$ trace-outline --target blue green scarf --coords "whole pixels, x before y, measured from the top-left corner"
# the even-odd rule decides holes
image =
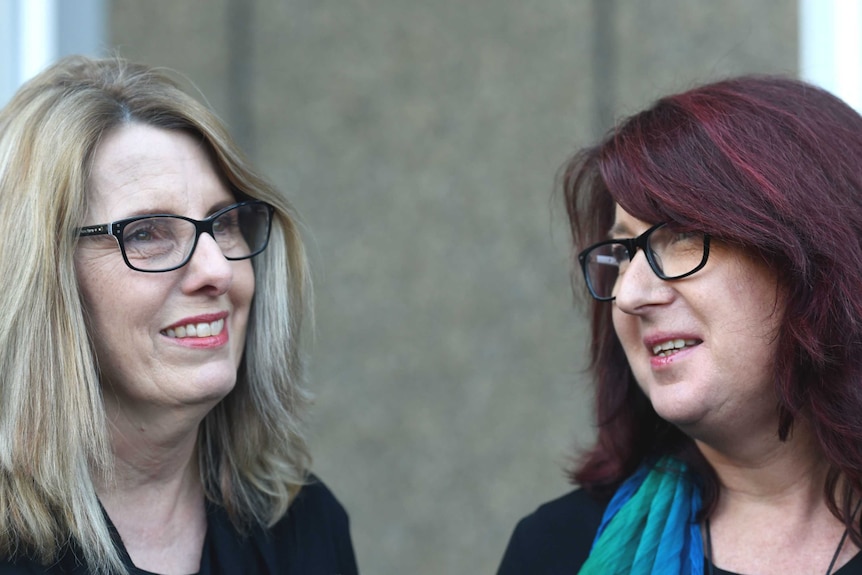
[[[644,465],[619,487],[605,512],[590,554],[580,571],[580,575],[703,575],[704,555],[700,529],[696,516],[701,507],[700,491],[691,479],[684,463],[670,458],[664,458],[651,465]]]

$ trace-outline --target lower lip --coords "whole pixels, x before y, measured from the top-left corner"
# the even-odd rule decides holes
[[[217,335],[206,337],[193,337],[175,338],[165,337],[175,344],[185,347],[199,349],[207,349],[218,348],[226,345],[229,339],[227,324],[226,323],[221,332]]]
[[[681,360],[694,351],[700,344],[694,346],[686,347],[677,352],[667,356],[653,356],[650,358],[650,362],[653,369],[659,369],[668,367]]]

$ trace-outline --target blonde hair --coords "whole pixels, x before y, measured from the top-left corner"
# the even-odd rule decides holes
[[[269,247],[253,260],[256,285],[245,350],[234,390],[206,417],[199,430],[198,451],[201,478],[208,498],[224,507],[239,531],[254,525],[270,526],[283,516],[306,476],[310,460],[300,419],[309,398],[301,385],[300,332],[311,294],[307,264],[293,209],[284,195],[252,170],[216,116],[160,71],[117,58],[95,60],[77,56],[61,60],[23,86],[0,113],[0,306],[5,320],[0,325],[0,555],[29,554],[48,564],[69,540],[81,549],[90,570],[101,573],[124,571],[95,492],[93,477],[110,478],[113,457],[108,437],[97,364],[87,331],[73,260],[86,203],[89,170],[98,141],[109,130],[128,123],[140,123],[198,135],[210,149],[215,165],[238,195],[265,200],[276,209]]]

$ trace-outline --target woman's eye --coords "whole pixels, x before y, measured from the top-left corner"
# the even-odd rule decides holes
[[[134,242],[145,242],[153,237],[152,233],[148,230],[137,230],[130,236],[128,236],[125,238]]]
[[[229,214],[213,222],[213,232],[221,236],[231,236],[237,234],[239,230],[239,220],[235,214]]]
[[[151,241],[153,238],[153,234],[151,230],[147,229],[137,229],[126,235],[126,241],[137,242],[142,242]]]
[[[124,236],[124,241],[131,243],[148,243],[167,239],[173,237],[172,229],[170,222],[154,219],[150,221],[144,221],[131,225],[125,229]]]
[[[668,230],[668,233],[653,237],[651,243],[656,246],[661,245],[669,246],[679,244],[690,244],[703,236],[699,232],[691,231],[681,231],[677,232]]]

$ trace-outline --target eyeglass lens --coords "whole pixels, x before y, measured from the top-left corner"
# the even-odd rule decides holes
[[[176,216],[153,216],[132,221],[123,228],[122,239],[125,255],[132,267],[146,271],[156,271],[167,270],[183,264],[190,257],[198,236],[197,227],[194,222]],[[226,258],[230,260],[244,259],[255,255],[265,247],[268,240],[270,213],[266,205],[257,203],[235,206],[212,220],[212,235]]]
[[[654,229],[645,239],[644,245],[647,259],[653,272],[662,279],[675,279],[693,272],[705,263],[705,236],[701,233],[678,233],[665,226],[661,226]],[[634,254],[630,254],[627,244],[619,242],[610,242],[597,245],[586,252],[584,269],[588,286],[595,297],[602,299],[614,298],[619,275],[625,272]]]

